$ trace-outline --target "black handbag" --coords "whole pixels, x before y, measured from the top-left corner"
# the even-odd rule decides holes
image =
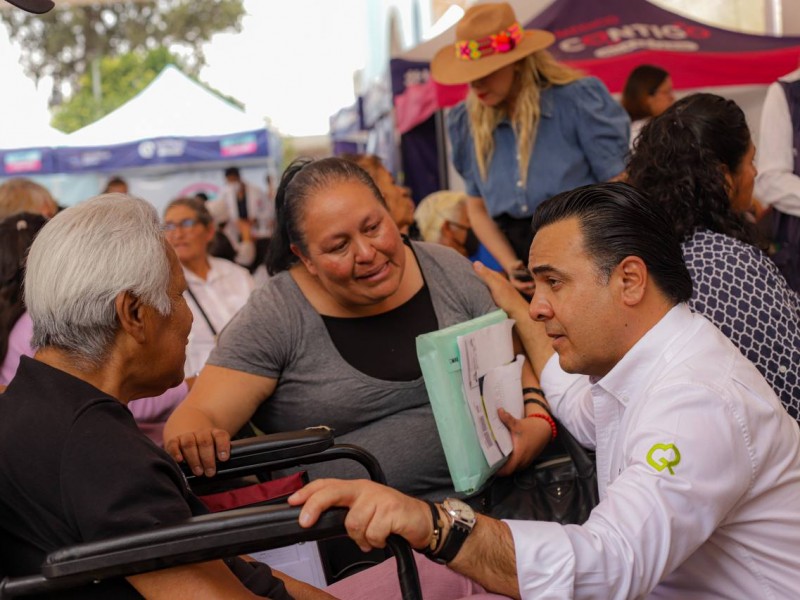
[[[595,460],[594,453],[583,448],[567,429],[559,424],[557,437],[547,452],[526,468],[506,477],[496,477],[489,483],[484,492],[477,495],[478,502],[476,508],[485,514],[498,519],[535,520],[557,522],[563,524],[581,524],[587,520],[591,512],[599,501]]]

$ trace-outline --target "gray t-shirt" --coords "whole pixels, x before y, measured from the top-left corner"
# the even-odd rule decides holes
[[[306,299],[288,272],[282,272],[252,293],[248,302],[223,331],[207,363],[279,380],[275,392],[255,412],[251,420],[257,428],[267,433],[300,429],[324,424],[335,430],[337,442],[359,445],[377,456],[391,486],[413,495],[438,498],[452,492],[452,484],[422,377],[413,381],[386,381],[373,378],[357,370],[342,358],[334,345],[320,316]],[[474,273],[470,263],[451,249],[433,244],[411,242],[430,293],[439,329],[483,315],[496,309],[488,290]],[[309,466],[310,477],[365,477],[363,468],[341,461]]]

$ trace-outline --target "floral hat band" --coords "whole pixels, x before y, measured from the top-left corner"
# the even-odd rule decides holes
[[[462,60],[477,60],[483,57],[498,53],[502,54],[512,51],[522,39],[522,28],[518,22],[514,22],[510,27],[495,34],[476,40],[464,40],[456,42],[455,46],[456,50],[456,56]]]
[[[467,9],[462,18],[455,26],[455,44],[449,43],[438,50],[431,63],[431,76],[437,83],[449,85],[465,84],[482,78],[508,65],[521,60],[533,53],[544,49],[555,43],[555,36],[548,31],[536,29],[524,30],[509,3],[485,3],[481,2]]]

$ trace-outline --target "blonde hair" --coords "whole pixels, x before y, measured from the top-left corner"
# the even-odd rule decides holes
[[[41,185],[31,180],[23,178],[12,178],[0,185],[0,219],[22,212],[27,212],[52,217],[57,211],[57,205],[49,191]]]
[[[509,116],[517,139],[517,150],[520,174],[524,185],[541,114],[540,101],[540,90],[556,85],[566,85],[584,77],[583,73],[557,61],[547,50],[540,50],[518,61],[514,84],[518,89],[514,105],[514,115],[507,115],[505,109],[486,106],[480,102],[474,92],[470,92],[466,103],[479,172],[482,179],[486,180],[494,149],[493,132],[503,118]]]
[[[428,195],[418,205],[414,213],[415,221],[425,242],[440,243],[442,225],[447,221],[460,222],[459,210],[465,203],[466,196],[463,192],[453,191],[440,191]]]

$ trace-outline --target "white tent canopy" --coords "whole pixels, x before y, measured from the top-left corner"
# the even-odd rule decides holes
[[[69,135],[63,145],[72,146],[101,146],[133,142],[140,140],[164,137],[200,137],[226,135],[233,132],[250,131],[266,127],[264,119],[247,114],[191,79],[174,66],[169,65],[140,93],[111,113],[91,124]]]
[[[238,166],[248,181],[263,187],[267,173],[275,174],[280,161],[281,150],[279,137],[267,128],[265,119],[246,113],[188,77],[174,66],[168,66],[141,92],[105,117],[69,135],[47,133],[26,135],[22,145],[0,150],[0,178],[22,176],[32,178],[47,186],[63,205],[71,205],[100,192],[111,175],[120,175],[128,181],[131,192],[149,200],[159,208],[177,196],[190,196],[201,191],[214,198],[224,186],[223,169],[229,166]],[[32,146],[33,139],[41,139],[43,143]]]
[[[28,122],[23,129],[10,127],[4,131],[0,140],[0,147],[5,149],[22,148],[51,147],[63,145],[67,141],[68,135],[46,124],[37,122]]]

